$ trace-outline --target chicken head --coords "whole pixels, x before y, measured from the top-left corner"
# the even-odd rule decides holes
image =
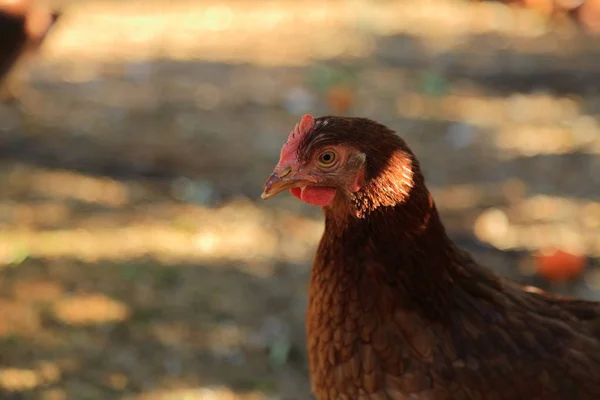
[[[310,115],[304,115],[301,120],[291,132],[282,148],[279,161],[270,177],[266,181],[262,198],[267,199],[287,189],[296,197],[312,205],[324,207],[330,205],[338,195],[343,196],[360,191],[364,174],[365,154],[358,149],[346,144],[338,144],[325,141],[319,141],[319,135],[326,127],[329,121],[325,118],[320,118],[316,120]]]

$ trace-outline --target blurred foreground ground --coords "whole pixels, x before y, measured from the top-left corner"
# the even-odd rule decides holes
[[[131,2],[63,2],[65,15],[45,46],[42,59],[28,71],[17,108],[0,108],[0,398],[15,399],[310,399],[304,347],[304,312],[309,268],[322,228],[321,212],[285,195],[267,202],[259,201],[262,184],[277,160],[281,144],[302,113],[369,116],[400,131],[418,155],[450,233],[479,260],[504,275],[560,293],[599,300],[600,212],[600,73],[597,68],[600,46],[565,25],[548,35],[549,26],[534,14],[495,4],[476,5],[443,1],[266,2],[245,1],[189,3]],[[588,266],[572,283],[552,284],[536,275],[530,254],[557,246],[583,255]]]

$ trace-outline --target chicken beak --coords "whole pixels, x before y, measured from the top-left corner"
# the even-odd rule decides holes
[[[261,193],[261,198],[266,200],[276,195],[281,192],[291,188],[300,187],[306,184],[304,180],[293,176],[291,169],[290,167],[282,169],[281,171],[276,170],[272,174],[267,180],[264,185],[264,190],[262,194]]]

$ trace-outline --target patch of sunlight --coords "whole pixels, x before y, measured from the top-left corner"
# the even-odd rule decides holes
[[[527,199],[518,205],[516,209],[522,219],[545,221],[558,221],[576,218],[580,208],[584,203],[570,199],[561,197],[542,195],[537,195]],[[585,205],[597,205],[597,203],[591,203]]]
[[[282,212],[259,208],[248,200],[236,200],[216,209],[193,205],[169,204],[146,205],[132,210],[121,210],[97,216],[80,217],[75,226],[58,230],[34,230],[21,227],[11,227],[0,230],[0,262],[6,264],[15,258],[15,252],[25,252],[28,256],[53,259],[66,257],[92,262],[100,260],[127,260],[150,256],[166,262],[233,261],[244,261],[240,267],[255,275],[268,276],[272,273],[273,261],[282,260],[298,263],[304,263],[311,259],[314,253],[314,247],[323,231],[323,223],[286,212]],[[67,227],[70,221],[63,221]]]
[[[416,3],[409,3],[402,1],[391,1],[383,4],[379,3],[367,3],[371,6],[364,6],[360,9],[362,19],[377,21],[377,26],[372,28],[381,34],[392,34],[403,33],[430,38],[434,38],[442,42],[449,39],[460,38],[468,34],[496,34],[509,37],[536,37],[544,32],[543,23],[537,14],[528,10],[515,10],[504,4],[492,3],[483,3],[475,4],[467,2],[444,1],[439,0],[435,1],[430,0]]]
[[[567,121],[577,122],[582,115],[581,100],[568,97],[559,97],[543,94],[514,94],[508,97],[496,96],[488,96],[469,93],[460,93],[460,89],[455,89],[456,93],[442,97],[430,96],[413,92],[409,92],[398,97],[396,105],[397,111],[401,116],[410,118],[439,119],[465,122],[477,126],[494,128],[504,126],[507,122],[551,125],[563,123]]]
[[[91,203],[101,204],[110,207],[118,207],[128,203],[130,194],[127,187],[121,183],[105,177],[94,177],[73,172],[61,171],[57,172],[34,168],[17,168],[10,172],[7,177],[6,185],[10,186],[11,190],[28,190],[40,195],[60,199],[68,199]],[[50,211],[56,212],[60,216],[65,213],[60,207]]]
[[[227,387],[221,386],[183,389],[172,389],[156,390],[148,392],[135,396],[127,396],[122,400],[265,400],[267,397],[264,393],[256,391],[251,391],[243,393],[237,393]]]
[[[600,144],[600,126],[594,118],[590,117],[582,117],[568,126],[539,126],[527,124],[525,125],[509,126],[499,130],[494,134],[496,146],[500,149],[505,150],[505,155],[510,156],[532,156],[540,154],[568,154],[580,148],[585,148],[592,145],[594,146]]]
[[[38,386],[42,383],[35,371],[28,369],[7,368],[0,370],[0,386],[10,392],[14,392],[30,390]]]
[[[0,221],[14,225],[24,226],[57,225],[66,220],[70,217],[70,210],[65,202],[38,202],[32,203],[22,202],[0,203]]]
[[[502,249],[509,249],[522,248],[532,250],[537,250],[547,248],[561,248],[572,253],[583,253],[595,256],[600,256],[600,202],[578,199],[548,196],[533,196],[517,204],[504,208],[491,208],[484,211],[477,217],[474,228],[476,236],[481,240]]]
[[[0,369],[0,387],[9,392],[20,392],[34,389],[38,386],[52,384],[58,382],[61,378],[61,372],[59,367],[54,363],[47,361],[38,362],[38,367],[34,369],[14,368],[4,368]]]
[[[61,322],[72,325],[91,325],[123,321],[129,317],[131,311],[129,307],[125,304],[101,294],[86,294],[84,295],[75,295],[64,298],[54,303],[52,310],[54,316]]]
[[[50,59],[66,61],[144,60],[165,58],[184,59],[198,59],[228,62],[248,62],[266,65],[303,65],[313,59],[341,56],[351,57],[368,55],[372,48],[372,35],[387,35],[403,33],[431,39],[429,44],[437,46],[441,43],[456,45],[457,39],[469,34],[484,34],[493,33],[514,37],[535,37],[544,32],[545,26],[537,14],[526,10],[515,10],[501,4],[476,4],[446,0],[411,2],[397,0],[384,2],[352,1],[323,1],[312,0],[297,2],[233,1],[213,1],[203,2],[180,1],[176,2],[156,1],[152,2],[140,1],[115,2],[91,1],[72,3],[43,49]]]
[[[245,2],[224,1],[194,2],[141,2],[135,1],[118,3],[92,2],[74,4],[43,49],[49,59],[82,61],[89,60],[145,60],[165,58],[180,59],[199,59],[230,62],[249,62],[284,65],[304,64],[312,57],[324,57],[333,53],[351,55],[362,51],[364,44],[358,32],[351,33],[351,10],[346,2],[288,2],[284,3],[255,1]],[[348,32],[343,41],[325,39],[339,36],[340,29]],[[275,34],[280,40],[272,40]]]
[[[509,223],[508,219],[504,211],[496,208],[490,208],[481,213],[478,217],[475,223],[474,228],[476,236],[481,240],[488,242],[496,241],[499,238],[504,238],[507,234]]]
[[[443,97],[429,96],[418,93],[407,93],[398,97],[396,105],[397,111],[402,117],[463,122],[483,128],[492,128],[492,137],[497,147],[503,150],[506,156],[530,156],[540,154],[564,154],[581,149],[591,153],[600,152],[600,122],[594,117],[582,114],[581,100],[570,97],[556,97],[544,94],[517,94],[506,97],[500,97],[465,94],[453,94]]]

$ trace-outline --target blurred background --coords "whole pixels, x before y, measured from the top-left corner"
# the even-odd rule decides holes
[[[0,399],[111,399],[302,400],[311,398],[304,345],[304,314],[310,265],[323,228],[321,212],[285,194],[267,202],[260,201],[262,185],[276,163],[282,143],[303,113],[367,116],[398,130],[417,154],[450,235],[482,263],[505,276],[558,293],[600,301],[600,45],[594,34],[600,30],[600,1],[591,0],[472,2],[458,0],[162,1],[58,0],[42,4],[4,0],[0,25],[4,104],[0,106]],[[42,42],[51,20],[49,9],[62,13]]]

